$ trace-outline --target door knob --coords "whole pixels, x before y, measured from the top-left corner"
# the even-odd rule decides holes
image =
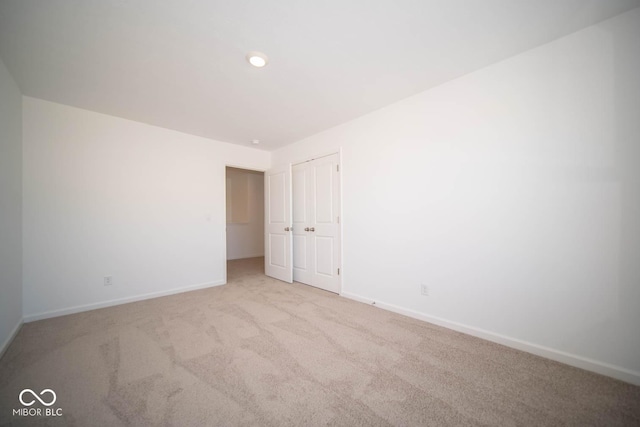
[[[290,231],[290,227],[287,227],[283,230],[287,231]]]
[[[310,230],[309,227],[307,227],[303,230],[308,231]]]
[[[313,227],[311,227],[310,230],[311,232],[315,232],[315,228]]]

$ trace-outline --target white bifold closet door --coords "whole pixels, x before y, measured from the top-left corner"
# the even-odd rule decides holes
[[[340,270],[341,251],[340,214],[340,178],[338,153],[292,166],[292,172],[293,270],[293,280],[333,292],[340,293],[341,289]]]

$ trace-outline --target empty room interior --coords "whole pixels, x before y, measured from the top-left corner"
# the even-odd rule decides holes
[[[382,0],[302,1],[0,0],[0,425],[350,426],[533,425],[640,425],[640,0]]]

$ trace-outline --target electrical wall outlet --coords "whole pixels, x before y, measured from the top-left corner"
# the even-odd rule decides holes
[[[105,276],[104,279],[104,286],[109,286],[113,285],[113,277],[111,276]]]
[[[425,296],[428,296],[429,294],[429,289],[427,285],[423,284],[421,286],[421,294]]]

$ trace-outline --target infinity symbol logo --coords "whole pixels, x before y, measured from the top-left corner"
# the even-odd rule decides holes
[[[56,393],[50,389],[45,389],[41,392],[39,396],[31,389],[25,389],[20,393],[19,398],[20,402],[25,406],[29,406],[33,405],[37,399],[41,404],[48,407],[53,405],[57,399]],[[46,393],[50,393],[53,397],[51,402],[47,403],[40,398],[40,397]],[[31,394],[35,400],[31,400],[30,402],[25,402],[23,399],[23,395],[27,392]]]

